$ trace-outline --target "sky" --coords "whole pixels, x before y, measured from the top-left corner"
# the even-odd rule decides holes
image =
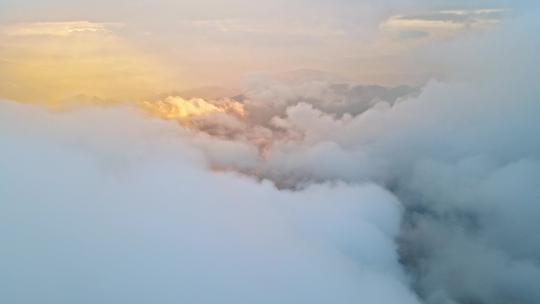
[[[476,39],[470,37],[501,25],[501,21],[519,17],[535,4],[523,1],[322,1],[282,1],[258,2],[238,0],[228,1],[80,1],[75,4],[70,1],[4,1],[0,4],[2,88],[5,97],[36,101],[42,99],[58,101],[82,94],[107,99],[141,99],[161,93],[211,86],[240,90],[253,75],[286,73],[297,70],[323,71],[341,78],[368,84],[402,85],[421,85],[434,78],[450,77],[444,62],[439,62],[436,49],[455,39]]]
[[[84,303],[295,304],[299,303],[476,304],[539,303],[540,269],[540,143],[537,132],[540,128],[540,8],[535,1],[320,0],[258,1],[237,0],[135,1],[0,0],[0,299],[0,303],[43,304]]]

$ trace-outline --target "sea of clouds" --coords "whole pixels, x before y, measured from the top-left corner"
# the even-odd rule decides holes
[[[146,115],[128,104],[105,107],[82,107],[60,113],[9,101],[0,102],[0,239],[2,243],[0,266],[0,302],[13,303],[413,303],[471,304],[536,303],[540,298],[540,203],[540,105],[539,42],[521,38],[519,34],[538,27],[538,21],[531,18],[498,31],[433,50],[454,77],[428,83],[423,88],[401,87],[392,88],[331,83],[320,79],[286,83],[257,78],[237,98],[252,115],[245,120],[217,113],[199,117],[187,127]]]

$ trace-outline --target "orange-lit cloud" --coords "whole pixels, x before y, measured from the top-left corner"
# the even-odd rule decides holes
[[[242,104],[238,102],[229,100],[226,99],[212,102],[207,101],[201,98],[184,99],[184,98],[177,96],[169,96],[163,100],[155,101],[143,101],[141,104],[141,108],[149,114],[165,119],[186,120],[194,116],[197,116],[214,113],[226,113],[241,117],[245,116],[246,113]]]

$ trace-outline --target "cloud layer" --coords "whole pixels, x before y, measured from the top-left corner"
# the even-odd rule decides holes
[[[355,303],[361,301],[384,303],[418,303],[414,294],[408,288],[409,282],[398,262],[397,246],[394,240],[399,231],[401,208],[399,201],[387,191],[373,184],[347,186],[342,184],[313,186],[302,192],[280,192],[267,182],[261,184],[233,174],[217,174],[207,171],[202,156],[182,140],[185,134],[172,123],[156,123],[127,108],[87,110],[68,114],[53,114],[28,106],[2,102],[0,144],[2,151],[0,182],[2,224],[0,238],[4,242],[0,300],[12,303],[88,303],[149,302],[170,303],[299,303]]]
[[[461,40],[446,40],[413,56],[442,69],[446,76],[420,87],[363,85],[323,72],[303,70],[276,77],[251,77],[240,95],[219,98],[167,95],[105,106],[97,96],[74,96],[76,106],[61,113],[5,100],[0,102],[0,240],[3,244],[0,283],[0,302],[13,303],[179,303],[374,303],[479,304],[536,303],[540,297],[536,282],[540,281],[540,243],[535,233],[540,230],[540,144],[538,137],[540,106],[539,42],[523,34],[539,31],[538,11],[531,11],[489,33],[469,32],[466,28],[498,23],[500,11],[465,9],[434,11],[390,17],[386,30],[400,32],[404,27],[417,32],[393,38],[400,40],[422,40],[450,27],[469,34]],[[106,32],[106,26],[67,22],[40,24],[38,33],[55,39]],[[198,23],[203,27],[254,35],[269,35],[263,24],[254,31],[240,21]],[[37,35],[35,26],[11,35],[13,41]]]
[[[217,153],[209,154],[210,161],[222,167],[272,181],[281,188],[302,189],[311,185],[331,181],[355,184],[371,181],[383,185],[399,197],[406,209],[399,240],[401,261],[414,277],[414,288],[426,303],[533,303],[540,297],[534,285],[540,278],[540,250],[533,231],[538,231],[538,202],[540,198],[540,146],[536,134],[540,112],[537,70],[529,67],[538,65],[537,58],[531,57],[538,49],[538,43],[521,40],[513,34],[528,28],[538,28],[538,23],[527,19],[504,30],[464,44],[447,46],[459,60],[448,59],[462,69],[453,81],[442,83],[433,82],[424,87],[419,97],[406,90],[396,99],[386,94],[396,89],[342,86],[328,81],[308,79],[295,84],[256,83],[247,91],[244,102],[256,125],[264,126],[271,143],[262,157],[235,166],[235,158],[227,158],[226,165]],[[251,142],[237,136],[222,138],[240,145]],[[505,73],[498,72],[488,62],[497,62],[497,67],[504,67]],[[477,52],[483,52],[485,61],[478,61]],[[252,132],[249,123],[239,129]],[[458,78],[469,73],[466,84]],[[370,94],[352,94],[357,89]],[[206,145],[202,150],[213,150],[212,145]],[[509,47],[514,51],[514,56],[508,57]],[[506,47],[497,47],[502,39]],[[348,94],[339,94],[341,88]]]

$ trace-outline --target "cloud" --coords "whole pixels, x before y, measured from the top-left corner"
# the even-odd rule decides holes
[[[277,303],[355,303],[362,301],[385,303],[418,303],[399,264],[394,239],[399,231],[401,207],[399,201],[387,191],[373,184],[349,186],[343,184],[314,186],[300,192],[280,192],[267,182],[259,183],[231,174],[216,174],[206,170],[202,156],[183,140],[185,134],[174,124],[152,120],[126,108],[102,108],[59,114],[48,113],[32,106],[1,102],[0,145],[4,156],[0,159],[1,238],[4,243],[0,299],[4,302],[33,303],[93,302],[178,303]],[[24,292],[24,286],[32,286],[32,292]]]
[[[10,25],[3,27],[2,32],[8,36],[67,36],[84,33],[97,33],[95,32],[110,33],[107,27],[116,26],[116,27],[121,26],[121,24],[102,23],[97,23],[85,21],[73,21],[69,22],[47,22],[25,23],[13,25]]]
[[[10,243],[2,269],[6,269],[6,303],[20,296],[22,287],[31,284],[38,287],[36,294],[23,293],[23,303],[45,298],[53,302],[154,302],[158,302],[355,303],[535,303],[540,296],[535,284],[540,280],[540,248],[533,232],[539,231],[540,147],[537,134],[539,107],[538,42],[524,34],[538,28],[537,12],[531,12],[490,31],[470,31],[499,21],[499,10],[457,10],[395,15],[387,25],[390,32],[416,31],[429,33],[425,38],[409,39],[404,48],[415,46],[415,40],[446,38],[460,32],[468,32],[460,39],[449,39],[412,57],[444,70],[443,82],[432,80],[422,87],[363,85],[312,70],[295,73],[280,80],[255,76],[240,95],[202,99],[165,95],[145,103],[175,115],[144,115],[138,102],[107,107],[77,107],[70,112],[52,114],[31,106],[2,102],[0,113],[0,149],[6,157],[0,158],[0,200],[10,202],[1,206],[5,221],[0,221],[0,237]]]
[[[422,198],[418,205],[429,204],[430,216],[421,211],[411,212],[410,225],[405,226],[405,243],[414,245],[404,246],[402,255],[406,260],[411,258],[423,274],[419,282],[419,290],[429,303],[439,303],[444,299],[452,299],[458,302],[476,301],[482,303],[504,303],[511,299],[524,303],[534,303],[540,295],[532,283],[540,278],[539,255],[540,249],[528,231],[534,231],[539,228],[534,214],[538,214],[536,203],[540,197],[538,190],[538,170],[540,163],[537,158],[516,160],[506,164],[499,164],[490,159],[476,158],[469,158],[460,161],[456,164],[447,164],[434,161],[427,161],[418,166],[410,184],[414,188],[422,187]],[[413,257],[424,256],[424,260]]]
[[[210,99],[197,98],[185,99],[179,96],[168,96],[159,100],[151,100],[140,103],[138,107],[151,116],[174,121],[197,134],[256,146],[263,159],[273,144],[282,141],[295,140],[309,135],[305,130],[284,118],[285,115],[296,115],[300,119],[311,119],[313,127],[323,115],[327,115],[329,120],[336,118],[348,119],[366,111],[379,103],[384,103],[390,106],[419,94],[419,88],[407,86],[389,87],[374,85],[360,85],[344,82],[335,82],[324,73],[312,71],[292,74],[298,76],[295,81],[288,77],[284,81],[265,77],[254,77],[240,95]],[[295,109],[308,105],[321,112],[310,118]],[[214,161],[213,165],[220,167],[224,165]]]
[[[454,36],[462,31],[484,29],[492,27],[499,24],[507,10],[500,8],[491,8],[487,9],[461,10],[445,10],[413,14],[392,16],[382,23],[380,27],[384,31],[392,33],[398,33],[399,37],[405,36],[410,37],[411,33],[425,33],[421,35],[413,35],[417,38],[441,38]]]
[[[425,86],[419,96],[405,94],[394,100],[388,88],[369,90],[370,94],[354,94],[344,104],[343,113],[330,106],[343,101],[341,92],[349,92],[350,85],[338,86],[311,80],[288,84],[256,82],[244,101],[248,114],[262,112],[250,122],[255,125],[265,124],[271,135],[271,145],[262,158],[252,157],[253,161],[235,167],[233,158],[228,160],[228,168],[263,180],[272,180],[278,187],[298,190],[330,182],[356,184],[375,182],[391,191],[404,203],[405,211],[399,238],[401,262],[414,278],[414,289],[426,303],[506,303],[510,301],[533,304],[539,296],[534,283],[540,279],[540,250],[532,232],[538,230],[539,169],[540,147],[534,130],[538,129],[538,71],[529,67],[537,65],[536,51],[539,44],[522,40],[513,33],[537,26],[537,21],[521,20],[506,29],[465,44],[459,41],[448,45],[451,55],[449,61],[474,77],[464,80],[457,74],[453,81],[442,83],[434,81]],[[505,68],[505,73],[495,70],[492,61]],[[356,102],[365,106],[356,111]],[[219,164],[220,160],[209,158],[210,162]],[[477,60],[479,51],[485,60]],[[509,48],[516,51],[509,57]]]
[[[400,240],[400,252],[403,264],[416,277],[415,288],[426,303],[506,303],[510,301],[533,304],[539,296],[534,284],[540,277],[540,250],[531,231],[537,231],[538,216],[540,147],[534,130],[538,128],[539,105],[537,101],[540,92],[534,84],[539,80],[537,70],[529,67],[537,65],[537,59],[531,55],[536,53],[539,44],[521,40],[513,34],[531,27],[531,20],[523,20],[498,33],[467,45],[458,43],[452,48],[452,62],[481,81],[439,83],[433,82],[424,87],[420,96],[406,99],[393,105],[383,101],[374,103],[368,110],[339,118],[306,101],[287,107],[285,114],[274,120],[297,139],[274,142],[268,158],[256,169],[257,175],[273,180],[280,186],[297,188],[330,180],[360,183],[369,180],[384,185],[399,197],[406,209]],[[493,62],[505,67],[505,73],[495,72],[489,64]],[[497,47],[500,43],[517,50],[511,57],[506,47]],[[486,60],[478,61],[478,52],[484,54]]]

